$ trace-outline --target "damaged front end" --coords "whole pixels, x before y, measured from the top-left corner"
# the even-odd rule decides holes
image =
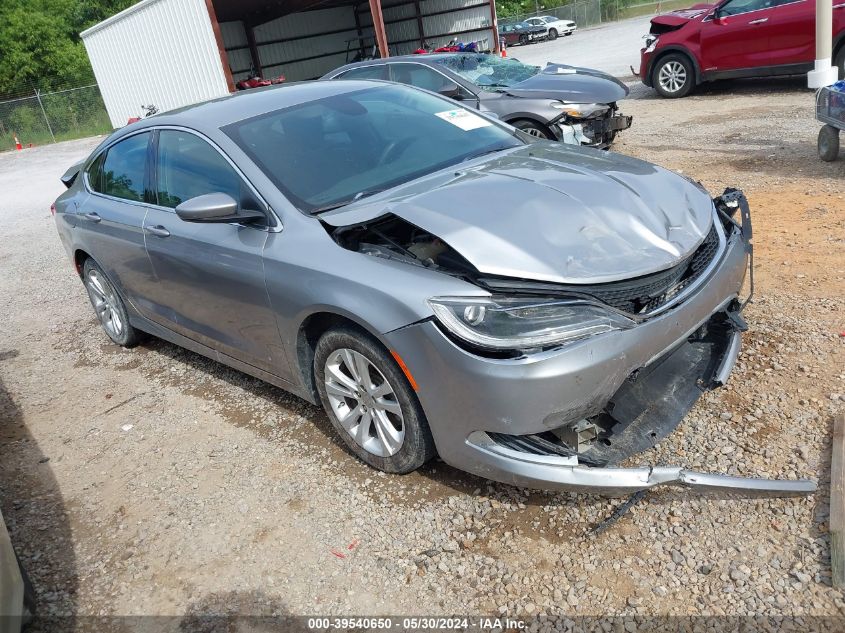
[[[569,104],[561,103],[558,107],[564,109],[564,113],[550,124],[551,128],[558,140],[566,144],[579,145],[601,149],[607,149],[614,141],[617,134],[631,127],[633,117],[620,114],[617,103],[603,104]]]
[[[620,468],[616,465],[654,446],[677,427],[702,394],[725,383],[739,355],[741,333],[747,329],[741,313],[751,295],[741,302],[738,294],[749,269],[753,293],[753,270],[751,222],[747,201],[741,191],[728,190],[713,200],[714,221],[709,233],[694,251],[670,268],[629,280],[594,284],[563,284],[485,275],[442,239],[391,213],[360,224],[329,230],[343,248],[436,270],[465,280],[489,292],[494,297],[560,299],[615,315],[624,324],[603,330],[623,343],[582,342],[569,352],[559,353],[555,344],[510,350],[479,344],[449,326],[443,311],[427,323],[428,340],[409,342],[412,328],[390,334],[389,341],[404,358],[425,358],[442,363],[427,374],[422,364],[412,368],[420,384],[459,384],[459,393],[452,400],[447,393],[419,393],[443,461],[487,478],[529,487],[590,492],[609,495],[628,494],[665,484],[750,495],[800,496],[816,491],[816,483],[806,480],[771,480],[698,473],[679,467]],[[453,348],[464,350],[460,356],[448,356]],[[467,404],[466,392],[478,399]],[[462,306],[460,316],[473,318]]]

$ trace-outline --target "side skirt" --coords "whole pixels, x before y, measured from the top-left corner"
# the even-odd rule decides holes
[[[215,350],[147,319],[137,314],[131,314],[129,320],[132,326],[156,337],[216,361],[282,389],[306,400],[312,404],[316,404],[310,393],[300,389],[294,384],[274,374],[270,373]]]

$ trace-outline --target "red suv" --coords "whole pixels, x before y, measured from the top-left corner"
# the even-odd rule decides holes
[[[698,4],[688,9],[675,11],[652,19],[650,32],[646,37],[646,45],[641,51],[640,77],[644,84],[655,88],[660,95],[671,98],[685,97],[699,83],[717,79],[799,74],[812,70],[815,56],[815,3],[811,0],[726,0],[717,4]],[[833,45],[834,61],[842,78],[845,65],[845,1],[834,0],[833,23]]]

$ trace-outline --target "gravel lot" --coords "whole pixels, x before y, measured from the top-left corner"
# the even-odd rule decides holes
[[[610,514],[621,500],[518,489],[470,477],[436,462],[409,476],[385,476],[358,463],[345,452],[320,410],[265,384],[156,339],[130,352],[110,345],[96,323],[81,284],[61,247],[48,208],[61,189],[57,176],[98,142],[91,140],[0,154],[0,306],[0,505],[45,614],[156,614],[177,616],[214,611],[266,614],[507,614],[844,615],[843,593],[830,587],[827,496],[832,416],[845,407],[845,160],[830,164],[817,160],[811,95],[798,80],[730,83],[708,88],[683,101],[658,100],[642,88],[623,107],[636,119],[615,150],[648,159],[702,180],[715,194],[727,186],[743,186],[752,201],[757,259],[757,297],[746,313],[751,327],[729,387],[704,396],[674,435],[634,462],[685,465],[717,472],[818,479],[821,491],[812,498],[781,500],[729,500],[669,490],[653,491],[626,516],[597,537],[589,529]]]
[[[639,69],[639,52],[643,45],[643,36],[648,33],[650,20],[653,16],[649,15],[577,31],[571,36],[560,37],[553,41],[544,41],[522,46],[512,46],[507,51],[508,55],[529,64],[545,66],[548,61],[598,69],[619,77],[627,77],[631,75],[631,66],[635,71]]]

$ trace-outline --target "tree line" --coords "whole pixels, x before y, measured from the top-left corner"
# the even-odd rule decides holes
[[[87,54],[79,36],[81,31],[133,4],[137,0],[0,0],[0,95],[31,94],[33,89],[50,90],[81,85],[93,82],[93,74]]]

